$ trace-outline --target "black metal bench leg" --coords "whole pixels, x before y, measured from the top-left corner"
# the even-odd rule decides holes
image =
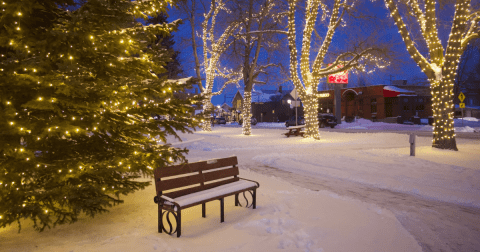
[[[181,211],[179,208],[177,211],[177,237],[180,237],[181,235]]]
[[[235,206],[238,206],[239,204],[239,198],[238,200],[239,194],[237,194],[239,193],[235,194]]]
[[[159,203],[158,206],[158,232],[161,233],[163,232],[163,223],[162,208]]]
[[[254,189],[253,192],[253,204],[252,202],[253,209],[256,209],[256,189]]]
[[[205,218],[206,216],[206,203],[202,203],[202,217]]]
[[[222,198],[218,200],[220,200],[221,219],[221,222],[224,222],[224,198]]]

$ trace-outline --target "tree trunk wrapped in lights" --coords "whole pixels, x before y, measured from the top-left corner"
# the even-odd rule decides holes
[[[265,58],[265,52],[270,53],[275,48],[280,48],[281,38],[275,35],[286,31],[278,31],[277,28],[281,26],[280,18],[278,13],[283,12],[282,5],[275,0],[264,0],[260,1],[252,0],[248,0],[248,4],[243,0],[236,0],[233,7],[235,18],[239,21],[244,32],[235,34],[237,38],[236,45],[231,47],[236,49],[243,47],[244,51],[238,50],[233,50],[233,56],[240,56],[243,61],[242,67],[243,72],[244,94],[251,93],[255,84],[266,84],[265,82],[258,80],[261,74],[267,74],[267,69],[274,67],[278,67],[279,65],[262,61],[260,57]],[[251,135],[251,119],[250,121],[252,107],[251,100],[247,101],[245,95],[243,106],[243,111],[249,111],[248,120],[244,113],[244,120],[249,122],[242,124],[242,133],[245,135]],[[261,50],[263,55],[260,54]]]
[[[385,0],[386,5],[397,26],[409,53],[428,78],[430,83],[431,90],[434,122],[432,146],[438,148],[445,149],[458,150],[456,144],[454,129],[454,81],[455,79],[460,57],[468,43],[475,38],[480,38],[478,23],[480,20],[480,12],[471,13],[471,0],[457,0],[455,6],[455,12],[449,37],[447,43],[446,49],[444,49],[437,33],[436,8],[435,10],[436,1],[432,0],[426,0],[422,9],[417,0],[412,0],[407,3],[407,8],[414,16],[420,28],[424,40],[428,48],[429,60],[417,50],[417,43],[414,42],[400,14],[396,3],[392,0]]]
[[[251,133],[251,116],[252,118],[251,109],[251,92],[245,91],[244,94],[243,114],[243,121],[242,134],[246,135],[250,135]]]
[[[231,42],[227,43],[227,41],[237,29],[239,25],[239,22],[234,22],[227,26],[227,27],[218,39],[215,38],[215,30],[216,18],[220,11],[226,9],[225,2],[222,0],[212,0],[209,13],[205,14],[205,18],[202,24],[203,59],[206,79],[204,88],[200,83],[199,87],[203,96],[204,120],[203,119],[202,129],[206,131],[211,131],[211,121],[210,119],[212,110],[204,110],[210,108],[212,96],[221,94],[226,85],[236,82],[240,78],[237,76],[241,75],[241,71],[239,72],[228,71],[228,73],[225,73],[218,68],[219,60],[222,55],[226,50],[230,46]],[[220,76],[227,79],[222,88],[213,94],[214,78]]]
[[[310,0],[306,2],[305,17],[305,27],[303,31],[303,39],[301,51],[300,68],[301,79],[297,70],[298,64],[297,55],[295,22],[296,6],[299,0],[289,0],[288,25],[288,34],[290,57],[290,72],[292,81],[304,105],[305,123],[306,129],[305,136],[314,139],[320,139],[318,123],[318,100],[317,89],[320,79],[336,73],[343,72],[351,68],[361,68],[364,62],[361,61],[372,61],[378,63],[378,59],[372,55],[375,52],[380,52],[384,51],[376,48],[364,48],[357,52],[348,52],[340,54],[333,63],[326,67],[322,68],[323,62],[332,40],[335,31],[339,26],[348,7],[346,0],[335,0],[332,8],[327,32],[312,66],[310,66],[311,38],[314,31],[319,8],[322,8],[323,14],[322,19],[326,17],[328,12],[326,5],[319,0]]]

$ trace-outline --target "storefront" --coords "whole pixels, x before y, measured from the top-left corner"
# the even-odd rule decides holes
[[[394,118],[401,116],[408,118],[415,116],[425,118],[432,115],[431,102],[431,96],[425,95],[429,89],[428,87],[420,87],[416,86],[410,90],[408,86],[402,87],[383,85],[376,85],[374,86],[347,88],[341,89],[341,111],[342,117],[349,118],[356,117],[374,120],[382,120],[386,118]],[[334,98],[334,90],[328,90],[326,91],[319,91],[319,94],[325,94],[323,98],[319,98],[319,108],[320,112],[329,113],[335,113]]]

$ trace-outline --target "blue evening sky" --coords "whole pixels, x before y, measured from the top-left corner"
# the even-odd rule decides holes
[[[406,79],[410,84],[422,79],[426,79],[423,73],[407,52],[397,28],[388,13],[383,1],[378,0],[374,2],[368,1],[362,1],[362,5],[356,5],[357,10],[357,14],[361,14],[374,16],[375,19],[360,20],[349,17],[345,27],[339,27],[334,35],[330,51],[340,52],[349,47],[359,39],[363,39],[375,33],[374,41],[389,46],[392,52],[391,66],[365,75],[366,85],[389,84],[391,79],[396,80]],[[175,49],[180,51],[180,59],[185,76],[195,76],[193,54],[190,42],[190,24],[185,20],[184,24],[180,25],[179,30],[173,34],[176,42]],[[225,90],[223,94],[212,98],[213,105],[219,105],[225,102],[230,103],[237,89],[236,87],[232,87]],[[285,39],[283,49],[283,53],[281,49],[278,55],[271,55],[270,58],[278,58],[284,66],[289,66],[288,55],[288,46]],[[297,49],[300,53],[301,39],[302,41],[301,33],[303,29],[300,18],[303,14],[297,14]],[[357,86],[359,74],[350,72],[348,86]],[[279,84],[272,81],[263,86],[257,86],[256,89],[277,89]],[[442,42],[447,40],[450,27],[439,30]],[[171,21],[182,18],[182,13],[177,12],[169,12],[169,16],[168,20]],[[221,66],[233,68],[230,61],[226,57],[222,57]],[[216,78],[213,92],[217,91],[223,84],[223,80]],[[318,31],[322,37],[326,34],[324,26],[318,26]],[[283,84],[284,88],[292,89],[294,85],[288,82]],[[203,21],[203,15],[197,15],[196,22],[199,23]],[[200,56],[204,53],[201,47],[197,49]],[[448,21],[452,22],[448,11],[446,10]],[[268,74],[275,75],[279,75],[280,73],[273,71]],[[325,89],[325,85],[319,85],[319,90]],[[201,38],[197,37],[197,44],[201,44]],[[197,30],[198,35],[201,31]]]

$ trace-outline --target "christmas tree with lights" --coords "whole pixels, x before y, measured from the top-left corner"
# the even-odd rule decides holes
[[[35,229],[41,231],[56,225],[75,222],[81,213],[90,216],[107,211],[107,207],[122,203],[120,196],[145,188],[149,183],[136,180],[143,175],[151,175],[154,168],[162,167],[177,161],[184,161],[187,150],[174,148],[167,144],[167,135],[178,138],[177,131],[190,132],[197,124],[197,120],[191,116],[193,99],[176,99],[174,94],[191,87],[188,80],[175,81],[157,77],[163,73],[170,56],[167,49],[155,43],[156,35],[167,35],[176,29],[177,22],[145,26],[138,21],[165,11],[170,1],[156,0],[142,1],[120,0],[87,0],[79,2],[72,0],[39,0],[3,1],[0,10],[0,173],[0,227],[4,227],[22,219],[31,219]],[[174,120],[152,120],[152,114],[174,117]]]

